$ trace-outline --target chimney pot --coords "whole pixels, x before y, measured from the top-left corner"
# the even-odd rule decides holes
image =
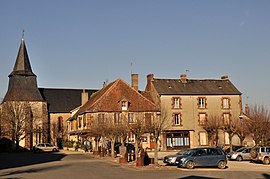
[[[224,75],[220,78],[223,80],[228,80],[228,76],[226,75]]]
[[[187,75],[185,74],[181,74],[180,77],[180,79],[182,83],[187,83]]]
[[[84,105],[88,100],[88,91],[87,93],[85,89],[84,88],[81,94],[81,105]]]
[[[138,90],[138,74],[131,74],[131,85],[137,92]]]
[[[152,82],[154,78],[154,74],[148,74],[147,77],[147,83],[151,83]]]

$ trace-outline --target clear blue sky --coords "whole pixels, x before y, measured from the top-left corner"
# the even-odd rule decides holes
[[[162,0],[81,0],[77,1],[61,0],[50,0],[42,1],[30,0],[18,1],[2,0],[0,4],[0,52],[1,65],[0,70],[0,98],[5,95],[8,85],[8,77],[14,65],[22,35],[22,30],[25,29],[25,40],[32,68],[37,77],[39,87],[64,88],[101,88],[104,81],[113,81],[119,77],[130,83],[131,63],[133,63],[132,71],[139,74],[139,86],[141,90],[145,88],[147,74],[152,73],[158,78],[177,78],[188,70],[188,78],[199,79],[218,79],[225,74],[243,94],[243,102],[249,96],[249,103],[269,106],[270,94],[270,0],[210,0]]]

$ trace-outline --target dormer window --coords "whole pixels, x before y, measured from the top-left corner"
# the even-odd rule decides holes
[[[128,102],[126,101],[122,101],[121,104],[122,106],[122,110],[127,110],[128,104]]]

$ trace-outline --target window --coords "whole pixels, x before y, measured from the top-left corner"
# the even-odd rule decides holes
[[[225,109],[229,109],[230,107],[230,102],[229,98],[222,98],[222,108]]]
[[[180,98],[178,97],[173,97],[172,100],[172,108],[175,109],[179,109],[180,107]]]
[[[59,133],[62,129],[63,123],[63,119],[60,115],[60,117],[58,117],[58,131]]]
[[[202,97],[199,97],[198,100],[198,108],[206,108],[206,98]]]
[[[172,147],[170,148],[179,147],[188,146],[190,145],[190,141],[189,134],[188,132],[183,132],[179,133],[175,133],[167,134],[166,139],[166,143],[167,147]]]
[[[145,125],[148,129],[149,128],[152,126],[152,114],[150,113],[145,113]]]
[[[143,143],[148,143],[148,137],[144,136],[143,137],[142,135],[141,140]]]
[[[123,101],[121,102],[122,108],[122,110],[127,110],[128,103],[126,102],[128,101]]]
[[[134,114],[132,113],[128,113],[128,123],[135,123],[135,121]]]
[[[174,120],[173,118],[174,125],[181,125],[181,115],[179,114],[174,114],[173,116]]]
[[[229,135],[226,131],[224,134],[224,138],[225,142],[224,140],[225,145],[229,145],[230,144]]]
[[[105,114],[98,114],[98,124],[104,124],[105,122]]]
[[[199,125],[205,125],[206,121],[206,113],[199,113]]]
[[[78,117],[78,127],[81,128],[82,118],[83,117]]]
[[[135,142],[135,135],[131,133],[129,133],[128,138],[128,142],[133,142],[131,143]]]
[[[86,115],[84,115],[83,118],[83,127],[86,127],[87,124],[86,119]]]
[[[224,125],[229,125],[230,123],[230,114],[228,113],[224,113],[223,115],[223,119]]]
[[[200,132],[199,135],[199,141],[201,146],[203,146],[207,145],[207,136],[206,132]]]
[[[121,120],[120,113],[114,113],[114,123],[116,124],[120,124],[121,122]]]

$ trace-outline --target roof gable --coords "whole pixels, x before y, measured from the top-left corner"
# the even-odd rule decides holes
[[[106,112],[115,111],[122,111],[121,105],[121,101],[127,101],[129,104],[128,111],[156,111],[158,110],[155,104],[151,101],[142,95],[131,87],[127,83],[120,79],[117,80],[109,84],[105,87],[96,93],[91,96],[89,101],[84,105],[81,108],[78,112],[79,113],[83,113],[87,111],[93,112],[94,111],[102,111]]]

